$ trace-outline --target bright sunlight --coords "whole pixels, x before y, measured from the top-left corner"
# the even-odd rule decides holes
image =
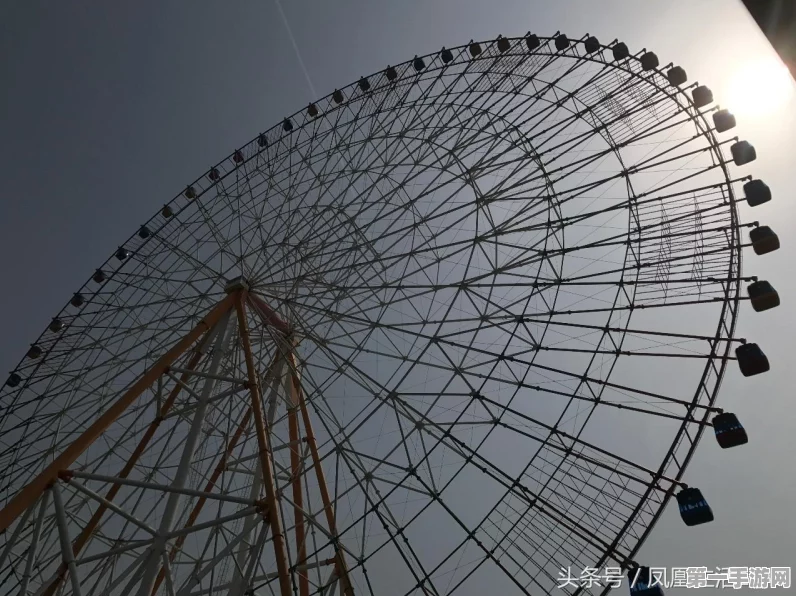
[[[751,117],[768,115],[780,108],[793,96],[796,90],[796,86],[787,68],[777,59],[772,56],[762,59],[741,64],[731,76],[725,99],[727,109],[739,116]]]

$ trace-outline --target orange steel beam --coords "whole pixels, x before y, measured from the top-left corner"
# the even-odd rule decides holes
[[[281,596],[291,596],[291,581],[286,550],[277,501],[272,465],[270,441],[263,412],[258,377],[254,364],[245,312],[246,292],[240,292],[235,299],[235,305],[239,327],[239,333],[244,352],[252,401],[252,407],[259,451],[260,460],[265,488],[272,536],[274,545]]]
[[[292,485],[292,491],[294,506],[295,534],[298,552],[295,568],[298,575],[299,587],[299,596],[309,596],[309,577],[307,571],[300,568],[307,563],[305,522],[303,510],[303,495],[300,470],[301,462],[299,435],[298,403],[295,397],[295,392],[291,392],[293,405],[288,411]],[[291,334],[291,327],[279,318],[277,314],[259,297],[250,293],[248,297],[248,303],[264,324],[274,327],[289,339]],[[283,351],[282,346],[278,345],[274,365]],[[329,564],[335,561],[330,559]]]
[[[336,525],[335,514],[332,506],[325,479],[310,418],[298,376],[294,354],[291,352],[288,357],[293,390],[297,394],[305,429],[306,438],[311,453],[322,500],[330,533],[336,541],[338,536]],[[342,584],[342,592],[347,596],[353,596],[354,592],[348,574],[348,569],[342,550],[335,544],[337,562],[336,567],[336,572]]]
[[[121,471],[117,476],[124,479],[129,475],[159,427],[165,415],[169,412],[182,388],[182,384],[177,383],[162,406],[158,416],[151,422],[145,433]],[[105,504],[101,504],[75,540],[72,547],[74,558],[80,553],[90,537],[96,529],[108,508]],[[67,568],[65,563],[62,563],[47,589],[42,592],[41,596],[53,596],[57,590],[60,582],[64,580]],[[192,370],[196,367],[204,354],[200,351],[196,351],[185,368]],[[123,485],[119,484],[113,484],[104,497],[111,503]],[[186,382],[190,374],[186,372],[181,375],[181,381]]]
[[[203,492],[210,493],[215,487],[215,485],[226,466],[227,461],[249,423],[251,418],[251,408],[247,408],[245,413],[222,455],[205,487]],[[191,528],[198,518],[206,501],[206,497],[200,497],[190,514],[184,526],[184,529]],[[171,550],[169,554],[169,563],[172,563],[187,537],[187,534],[181,534],[178,538]],[[151,593],[154,596],[165,577],[165,568],[161,566]]]
[[[291,334],[291,329],[290,325],[282,320],[273,309],[268,306],[262,298],[250,293],[247,297],[265,323],[274,327],[286,335]]]
[[[296,543],[298,551],[296,565],[297,567],[306,564],[306,552],[303,507],[303,497],[300,468],[301,463],[299,435],[299,425],[297,413],[298,403],[295,397],[294,389],[291,393],[292,405],[288,412],[291,469],[292,481],[292,491],[294,506],[295,530]],[[299,596],[309,596],[309,580],[307,570],[299,572]],[[292,381],[290,384],[292,389]]]
[[[140,379],[73,442],[46,468],[18,493],[0,512],[0,534],[4,533],[24,510],[40,496],[47,487],[57,480],[59,472],[70,467],[99,436],[180,356],[207,330],[213,327],[222,315],[231,308],[237,298],[235,294],[230,294],[215,306],[194,329],[185,336],[159,359]]]

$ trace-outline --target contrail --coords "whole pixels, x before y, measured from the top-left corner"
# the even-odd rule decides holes
[[[280,4],[279,0],[274,0],[275,3],[283,22],[293,46],[300,66],[303,72],[311,92],[313,101],[317,97],[317,94],[310,78],[309,74],[303,61],[298,47],[287,19]]]

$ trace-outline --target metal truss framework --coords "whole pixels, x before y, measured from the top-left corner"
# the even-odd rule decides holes
[[[55,529],[61,549],[48,563],[57,569],[36,592],[45,595],[57,594],[63,581],[70,581],[73,594],[112,593],[119,589],[142,596],[157,593],[162,584],[170,595],[202,594],[202,580],[222,563],[233,561],[236,570],[227,586],[214,586],[215,593],[241,594],[261,582],[277,578],[280,596],[289,596],[297,585],[300,596],[323,589],[329,594],[353,595],[343,546],[338,541],[334,509],[329,496],[294,353],[295,344],[286,323],[280,321],[263,301],[238,288],[209,312],[195,328],[164,355],[124,395],[0,511],[0,531],[6,531],[17,521],[13,538],[0,557],[0,567],[7,567],[14,543],[29,519],[35,519],[20,589],[25,594],[41,533]],[[72,464],[142,393],[156,386],[155,402],[148,428],[117,474],[105,475],[71,469]],[[144,481],[129,477],[144,453],[152,447],[164,421],[180,419],[187,430],[178,466],[170,482]],[[223,436],[221,450],[202,463],[196,451],[209,403],[237,399],[248,393],[248,405],[240,411],[233,434]],[[252,357],[247,304],[273,332],[273,360],[265,366]],[[146,536],[114,548],[94,533],[113,515]],[[118,497],[122,489],[163,500],[157,516],[138,517],[124,506],[131,499]],[[200,552],[190,555],[190,574],[180,576],[172,571],[174,563],[187,554],[185,539],[199,535],[208,541]],[[211,473],[202,478],[203,487],[189,481],[189,474],[214,460]],[[304,480],[314,475],[321,506],[314,508]],[[229,362],[237,360],[231,351],[238,350],[246,375],[229,376]],[[264,550],[270,550],[277,572],[264,572],[258,561]],[[254,434],[257,448],[254,454],[241,455],[241,441]],[[287,422],[289,442],[282,442],[272,432],[273,426]],[[273,458],[274,451],[289,450],[290,467],[280,466]],[[206,555],[211,543],[224,534],[225,547],[211,556]],[[175,403],[182,392],[192,396],[191,404],[175,411]],[[231,513],[201,520],[214,505]],[[311,569],[324,573],[321,584],[311,575]],[[228,535],[231,523],[240,522],[236,535]],[[249,485],[248,496],[237,495],[242,485]],[[69,532],[79,522],[77,536]],[[113,582],[106,578],[113,568]],[[318,545],[317,532],[324,544]],[[331,556],[323,555],[331,547]]]
[[[658,68],[644,69],[639,54],[613,59],[613,44],[587,49],[586,37],[559,48],[555,37],[496,39],[423,56],[364,78],[292,115],[219,162],[141,227],[61,311],[17,369],[21,385],[0,392],[0,596],[270,594],[480,594],[489,589],[524,593],[555,592],[560,566],[629,565],[679,483],[715,407],[716,394],[732,352],[741,283],[741,227],[736,201],[725,148],[705,116]]]

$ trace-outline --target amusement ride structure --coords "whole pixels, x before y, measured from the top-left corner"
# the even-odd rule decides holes
[[[761,348],[733,334],[739,309],[765,310],[780,304],[772,284],[741,272],[742,248],[763,254],[780,247],[773,230],[739,214],[771,199],[770,188],[739,168],[756,159],[753,146],[728,134],[735,117],[714,105],[711,91],[651,52],[557,33],[468,43],[388,67],[326,96],[263,132],[202,174],[127,239],[73,295],[10,374],[0,396],[0,595],[357,595],[556,594],[559,569],[614,566],[646,578],[636,552],[673,496],[687,526],[712,521],[714,512],[685,470],[706,427],[725,449],[748,441],[738,415],[719,409],[715,399],[726,369],[749,377],[769,369]],[[565,593],[602,593],[600,587],[563,588]]]

